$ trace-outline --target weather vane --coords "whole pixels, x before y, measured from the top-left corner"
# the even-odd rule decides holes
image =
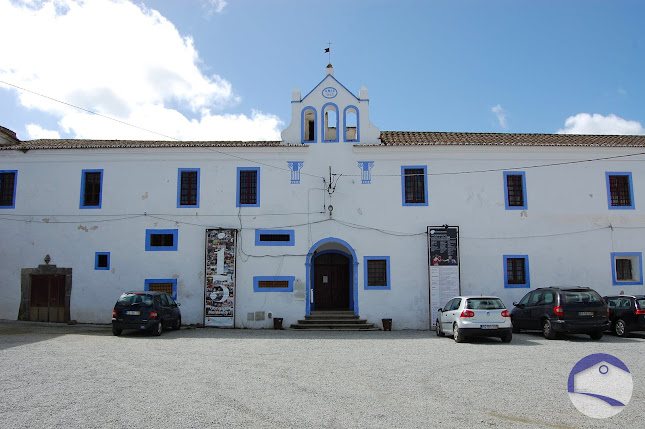
[[[329,59],[328,63],[331,64],[331,54],[330,50],[332,43],[330,42],[328,42],[328,47],[324,49],[326,50],[323,52],[328,53],[329,57]]]

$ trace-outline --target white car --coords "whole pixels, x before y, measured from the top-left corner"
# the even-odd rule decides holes
[[[510,342],[512,338],[512,324],[509,312],[500,298],[492,296],[458,296],[451,299],[444,307],[439,309],[436,324],[436,332],[438,336],[452,335],[456,342],[462,342],[469,336],[499,337],[504,342]]]

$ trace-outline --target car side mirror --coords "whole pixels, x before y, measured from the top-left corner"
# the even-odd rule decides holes
[[[519,308],[523,308],[524,306],[524,304],[516,303],[518,302],[513,302],[513,305]]]
[[[441,308],[440,307],[437,311],[441,313],[442,311],[443,313],[443,309]]]

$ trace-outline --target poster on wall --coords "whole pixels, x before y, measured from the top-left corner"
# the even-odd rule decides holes
[[[460,295],[459,244],[459,227],[445,225],[441,226],[427,226],[428,248],[428,257],[430,288],[430,321],[433,330],[436,324],[438,309],[444,305],[453,297]]]
[[[226,229],[207,229],[206,233],[205,282],[205,296],[204,325],[215,327],[234,327],[235,278],[235,266],[236,230]]]

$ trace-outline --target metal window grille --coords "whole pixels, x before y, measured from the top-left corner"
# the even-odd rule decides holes
[[[260,234],[259,240],[262,242],[288,242],[292,239],[291,238],[290,234]]]
[[[258,288],[289,288],[289,282],[287,281],[258,281]]]
[[[11,172],[9,173],[0,173],[0,206],[13,206],[14,199],[15,177],[15,173]]]
[[[627,175],[610,175],[609,178],[610,189],[611,203],[612,206],[632,206],[631,200],[629,178]]]
[[[239,179],[240,187],[240,193],[239,198],[240,204],[257,204],[257,171],[253,170],[241,170]]]
[[[197,171],[181,171],[180,205],[197,205],[198,172]]]
[[[97,206],[100,204],[101,182],[101,172],[85,172],[84,202],[84,206]]]
[[[521,175],[512,175],[510,174],[506,176],[507,182],[507,190],[508,206],[524,206],[524,200],[523,181]]]
[[[525,265],[525,258],[507,258],[507,278],[508,284],[526,284]]]
[[[620,281],[633,280],[632,271],[632,261],[629,259],[616,259],[616,279]]]
[[[170,247],[174,246],[174,238],[173,234],[150,234],[150,246],[159,247]]]
[[[405,199],[406,203],[425,203],[425,177],[423,169],[404,169],[405,179]]]
[[[173,284],[171,283],[149,283],[148,291],[153,291],[164,292],[172,296],[173,288]]]
[[[97,266],[100,268],[107,268],[108,266],[108,255],[106,254],[99,254],[97,258]]]
[[[368,286],[387,286],[387,260],[367,260],[367,277]]]

